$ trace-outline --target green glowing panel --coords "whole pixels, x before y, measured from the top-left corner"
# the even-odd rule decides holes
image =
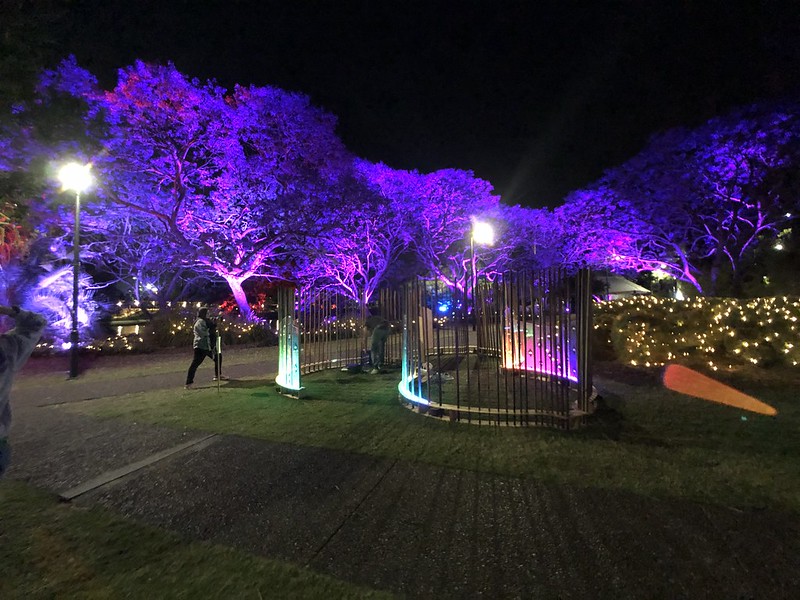
[[[285,389],[298,391],[302,389],[300,374],[300,348],[299,331],[294,316],[288,315],[279,320],[279,346],[278,375],[275,380],[278,385]]]

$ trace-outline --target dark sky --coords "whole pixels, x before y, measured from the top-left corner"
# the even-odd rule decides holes
[[[269,84],[309,94],[315,103],[338,115],[340,136],[357,155],[397,167],[426,171],[447,167],[466,168],[491,181],[507,202],[535,206],[556,206],[566,193],[592,181],[606,169],[634,155],[652,133],[677,125],[692,125],[739,104],[792,92],[800,82],[800,2],[624,1],[423,2],[370,0],[259,2],[203,0],[95,2],[77,0],[69,4],[64,46],[85,66],[108,81],[116,69],[137,58],[174,62],[179,69],[193,76],[216,79],[220,84]]]

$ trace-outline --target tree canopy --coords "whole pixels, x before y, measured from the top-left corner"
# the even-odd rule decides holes
[[[788,100],[746,107],[693,129],[676,129],[655,135],[641,152],[588,186],[569,195],[555,212],[504,205],[490,183],[464,169],[450,168],[428,173],[398,169],[352,156],[336,134],[336,118],[300,94],[269,86],[236,86],[231,90],[187,76],[171,64],[136,63],[119,70],[117,83],[107,90],[72,58],[44,73],[34,95],[17,104],[0,129],[0,263],[23,259],[32,240],[48,240],[54,271],[67,260],[72,225],[70,211],[53,182],[56,158],[73,157],[91,162],[98,182],[83,207],[82,260],[98,281],[123,287],[138,300],[144,280],[162,305],[201,281],[226,284],[245,318],[253,317],[246,291],[247,282],[284,280],[337,290],[365,305],[381,285],[413,273],[437,278],[454,288],[468,290],[473,270],[488,279],[507,269],[553,266],[588,266],[625,273],[663,271],[703,293],[738,293],[763,265],[765,253],[779,242],[789,243],[800,206],[800,103]],[[477,221],[491,222],[497,235],[493,246],[472,245],[471,231]]]
[[[788,102],[755,105],[713,120],[693,130],[677,129],[655,136],[639,154],[617,168],[611,169],[591,187],[574,192],[556,212],[564,232],[564,254],[571,261],[618,270],[662,270],[694,286],[700,293],[741,292],[741,280],[752,266],[757,249],[773,243],[798,215],[798,169],[800,165],[800,102]]]

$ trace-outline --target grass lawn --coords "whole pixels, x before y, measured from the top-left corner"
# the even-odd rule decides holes
[[[17,482],[2,482],[0,486],[0,546],[2,553],[0,564],[0,596],[3,600],[50,598],[311,598],[386,598],[390,596],[346,583],[288,564],[253,556],[230,548],[199,542],[187,542],[172,534],[156,528],[139,525],[101,509],[81,509],[57,502],[56,498]]]
[[[777,417],[766,417],[676,394],[663,388],[652,373],[601,368],[596,382],[607,406],[589,427],[570,433],[531,428],[480,427],[431,419],[407,410],[396,401],[396,375],[351,375],[332,370],[304,378],[308,393],[302,401],[279,396],[270,381],[231,381],[218,393],[216,387],[188,391],[164,390],[61,406],[55,410],[72,410],[103,418],[119,418],[346,451],[505,475],[536,478],[581,486],[621,489],[661,498],[682,498],[741,508],[770,508],[800,513],[800,409],[795,384],[741,379],[730,383],[777,408]]]

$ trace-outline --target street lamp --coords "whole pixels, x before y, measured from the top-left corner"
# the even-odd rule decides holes
[[[473,224],[470,237],[471,264],[472,270],[472,291],[473,313],[473,331],[476,331],[477,317],[477,300],[476,296],[477,286],[477,265],[475,249],[475,244],[486,246],[490,246],[494,244],[494,230],[491,223],[473,220]]]
[[[70,341],[70,360],[69,379],[75,379],[78,374],[78,347],[79,343],[78,320],[78,302],[80,259],[80,240],[79,236],[80,224],[80,194],[87,189],[92,182],[90,171],[91,164],[83,165],[73,162],[65,165],[59,170],[58,177],[64,191],[69,190],[76,193],[74,216],[73,249],[73,288]]]

